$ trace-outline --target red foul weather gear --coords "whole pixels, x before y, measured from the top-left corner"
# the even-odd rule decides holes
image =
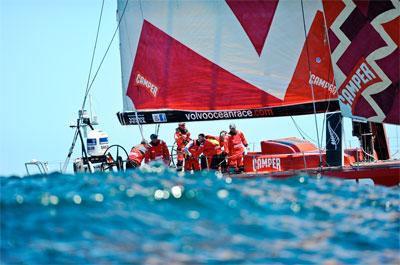
[[[140,166],[144,158],[149,146],[146,144],[140,144],[135,147],[132,148],[129,155],[128,160],[132,162],[134,166],[135,167]]]
[[[208,164],[208,168],[211,168],[212,160],[213,156],[220,155],[221,155],[222,151],[218,140],[216,139],[219,139],[215,137],[215,139],[211,138],[206,138],[204,142],[202,143],[201,147],[202,153],[206,156]]]
[[[227,148],[228,134],[224,134],[226,135],[220,135],[219,139],[220,145],[222,149],[222,153],[220,159],[221,162],[219,162],[221,170],[223,173],[227,171],[227,169],[228,165],[226,160],[227,154],[226,150]]]
[[[163,160],[165,164],[169,165],[170,161],[170,154],[167,146],[165,142],[161,140],[157,140],[155,143],[151,142],[150,141],[150,146],[148,150],[145,155],[145,162],[147,163],[151,161],[158,160]]]
[[[195,170],[196,171],[200,170],[199,157],[202,151],[202,148],[198,140],[191,140],[185,147],[185,152],[187,153],[185,161],[185,171]]]
[[[182,129],[178,127],[176,130],[174,137],[175,140],[177,145],[177,158],[178,162],[184,160],[184,154],[183,150],[185,146],[189,143],[190,139],[190,134],[187,129]]]
[[[245,150],[244,147],[248,145],[244,135],[241,131],[237,130],[236,133],[228,132],[227,137],[225,145],[225,150],[228,154],[229,158],[228,161],[229,167],[234,167],[237,171],[239,167],[243,167],[243,155]]]
[[[219,142],[222,149],[223,147],[223,150],[226,154],[227,152],[227,146],[228,138],[228,134],[227,134],[223,136],[220,136],[219,138]]]

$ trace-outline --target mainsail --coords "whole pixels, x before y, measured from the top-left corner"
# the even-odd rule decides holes
[[[144,124],[168,122],[250,118],[307,114],[312,113],[338,110],[337,91],[335,86],[322,4],[320,1],[285,1],[281,0],[259,1],[184,1],[180,0],[160,1],[136,1],[118,0],[118,19],[122,19],[120,26],[120,44],[124,111],[117,114],[123,125],[140,123]]]
[[[400,96],[399,92],[400,68],[399,36],[400,28],[400,5],[398,0],[387,0],[375,1],[371,0],[355,1],[348,0],[338,1],[324,0],[323,4],[329,33],[329,38],[336,83],[339,88],[339,103],[343,115],[354,119],[374,122],[400,124]]]

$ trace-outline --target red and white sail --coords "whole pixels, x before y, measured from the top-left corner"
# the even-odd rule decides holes
[[[281,0],[259,1],[222,1],[132,1],[118,0],[118,17],[122,20],[120,26],[120,42],[124,112],[118,114],[122,124],[136,124],[136,115],[132,111],[138,111],[140,123],[210,120],[290,115],[312,113],[314,103],[317,111],[334,110],[338,108],[337,99],[323,13],[321,1],[285,1]]]
[[[338,1],[324,0],[323,4],[329,33],[329,38],[336,83],[339,88],[339,101],[342,113],[345,116],[367,121],[400,124],[400,96],[399,92],[400,66],[399,36],[400,32],[400,4],[398,0],[384,0],[378,1],[366,0],[360,1],[342,0]]]

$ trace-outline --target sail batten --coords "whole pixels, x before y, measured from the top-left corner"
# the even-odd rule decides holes
[[[156,111],[163,112],[189,112],[194,111],[213,112],[266,110],[267,116],[280,115],[282,108],[285,115],[295,115],[313,113],[313,110],[301,106],[316,102],[322,102],[326,109],[316,109],[321,112],[336,106],[337,94],[322,10],[321,1],[304,1],[304,15],[307,35],[308,51],[305,46],[302,9],[300,1],[187,1],[171,0],[169,1],[129,1],[120,29],[122,81],[124,104],[124,112],[137,111],[141,113]],[[173,121],[188,121],[185,115],[174,115]],[[310,82],[314,89],[314,100],[311,93]],[[119,8],[123,5],[119,2]]]

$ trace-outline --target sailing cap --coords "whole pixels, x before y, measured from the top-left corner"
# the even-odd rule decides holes
[[[152,139],[157,139],[158,137],[159,136],[155,134],[151,134],[150,137],[150,139],[154,140]]]
[[[232,122],[229,126],[230,129],[236,129],[236,125],[233,123]]]

